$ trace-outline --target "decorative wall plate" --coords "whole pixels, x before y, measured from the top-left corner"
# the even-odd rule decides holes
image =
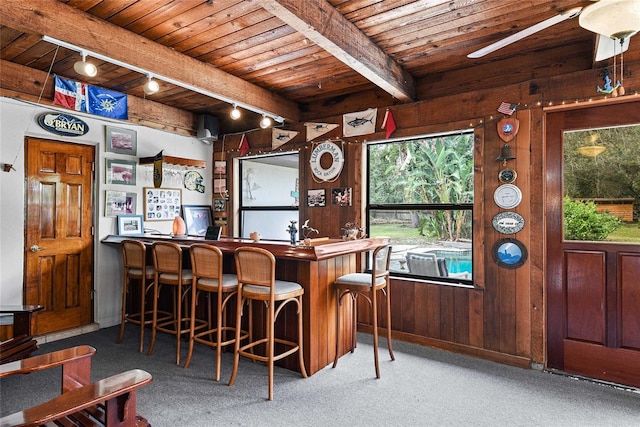
[[[524,228],[525,223],[524,219],[520,214],[513,212],[502,212],[493,217],[492,222],[493,228],[497,231],[503,234],[516,234]]]
[[[501,183],[512,183],[516,180],[517,176],[517,174],[514,169],[508,168],[504,168],[506,169],[502,169],[499,173],[498,178]]]
[[[526,247],[518,240],[510,238],[506,238],[498,240],[495,244],[492,251],[494,262],[499,266],[504,268],[513,269],[521,267],[526,261],[528,255]]]
[[[517,134],[519,129],[519,120],[513,117],[507,117],[509,118],[504,118],[497,122],[497,127],[498,133],[500,138],[506,143],[510,142]]]
[[[504,209],[510,209],[514,208],[519,205],[522,199],[522,194],[520,189],[516,186],[512,184],[503,184],[496,189],[494,193],[494,200],[496,204],[500,207]]]

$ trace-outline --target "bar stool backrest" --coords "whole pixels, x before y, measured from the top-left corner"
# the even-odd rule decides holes
[[[238,279],[239,283],[270,287],[275,283],[275,266],[276,262],[275,257],[272,253],[267,250],[261,248],[245,247],[238,247],[235,252],[235,260]]]
[[[373,257],[374,260],[372,268],[372,274],[374,278],[382,277],[388,275],[389,275],[390,264],[391,254],[391,245],[386,245],[376,248],[378,249],[374,250]]]
[[[123,260],[125,269],[133,268],[134,269],[139,269],[144,271],[146,264],[146,247],[142,242],[133,240],[126,239],[121,242],[121,246],[123,255]]]
[[[174,243],[166,242],[154,242],[152,247],[153,249],[154,269],[159,273],[169,273],[176,274],[182,270],[182,250],[180,246]]]
[[[221,250],[217,247],[212,245],[198,243],[190,246],[191,268],[194,277],[212,279],[221,279],[223,274],[223,255]]]

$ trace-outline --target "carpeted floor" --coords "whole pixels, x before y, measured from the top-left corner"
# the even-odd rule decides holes
[[[92,362],[92,377],[96,380],[133,368],[141,368],[153,374],[153,382],[138,392],[138,411],[155,427],[232,425],[261,426],[605,426],[640,426],[640,393],[597,383],[539,371],[522,369],[401,342],[394,342],[396,361],[389,361],[386,345],[381,348],[381,379],[375,380],[370,335],[360,334],[357,351],[342,357],[336,369],[329,367],[304,380],[298,373],[276,367],[274,402],[267,401],[267,368],[242,359],[235,386],[227,387],[233,359],[229,353],[223,354],[222,379],[218,384],[213,380],[214,350],[197,345],[190,368],[174,365],[175,343],[171,337],[160,333],[153,356],[138,352],[136,326],[128,325],[123,344],[115,345],[118,326],[42,345],[39,354],[80,344],[93,345],[98,351]],[[59,392],[59,369],[1,380],[1,414],[5,415],[49,399]]]

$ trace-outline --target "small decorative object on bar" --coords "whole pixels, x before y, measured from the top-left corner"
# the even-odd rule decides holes
[[[173,222],[172,231],[173,237],[184,237],[186,234],[186,225],[182,217],[176,215]]]
[[[289,225],[286,230],[287,231],[289,232],[290,236],[290,244],[295,246],[297,242],[296,235],[298,231],[297,226],[297,221],[293,220],[291,220]]]
[[[318,230],[309,226],[309,220],[307,219],[304,223],[301,228],[304,239],[304,243],[306,246],[310,246],[311,242],[311,236],[313,233],[318,234],[319,232]]]
[[[345,240],[355,240],[360,239],[365,237],[365,232],[364,228],[360,227],[359,223],[354,220],[354,221],[346,223],[342,230],[344,231],[343,238]]]

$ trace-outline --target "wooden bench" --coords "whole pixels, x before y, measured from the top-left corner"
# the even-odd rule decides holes
[[[125,372],[91,383],[90,378],[91,358],[97,350],[90,346],[80,346],[32,357],[0,365],[0,378],[18,374],[24,374],[56,367],[62,367],[61,395],[51,400],[16,413],[0,418],[0,427],[19,426],[61,425],[66,426],[149,426],[147,420],[136,414],[136,389],[152,381],[151,375],[145,371],[136,369]]]

